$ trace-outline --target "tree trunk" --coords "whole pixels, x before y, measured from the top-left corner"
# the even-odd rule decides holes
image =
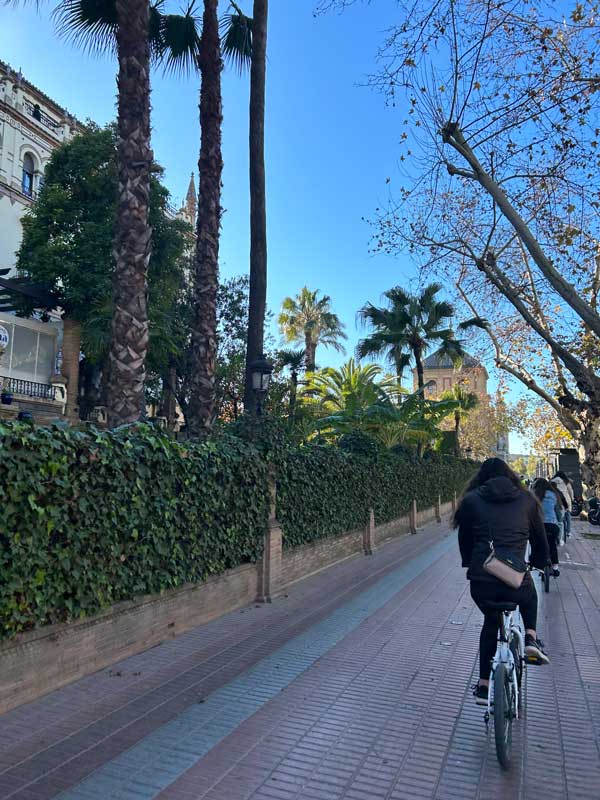
[[[69,422],[74,423],[79,422],[79,363],[81,348],[81,323],[73,319],[63,318],[63,342],[62,347],[63,355],[62,372],[67,381],[67,402],[65,412]]]
[[[176,392],[177,374],[176,367],[170,362],[167,372],[162,381],[163,385],[159,415],[165,417],[167,421],[167,426],[169,430],[173,430],[177,414],[176,408],[177,404]]]
[[[245,391],[244,403],[247,410],[254,413],[257,409],[257,399],[253,391],[250,364],[264,352],[264,323],[266,307],[267,269],[266,191],[265,176],[264,141],[266,66],[268,0],[253,0],[252,56],[250,82],[250,130],[249,134],[250,166],[250,228],[251,234],[250,257],[250,273]]]
[[[118,23],[116,36],[119,66],[118,83],[118,132],[119,196],[113,245],[115,272],[113,288],[115,308],[112,323],[108,399],[108,415],[110,428],[138,420],[144,411],[144,388],[149,337],[147,303],[147,273],[151,250],[151,230],[148,217],[151,167],[153,156],[150,146],[149,17],[149,0],[117,0],[116,5]]]
[[[89,416],[93,409],[100,404],[100,394],[101,370],[98,364],[91,364],[85,358],[80,364],[80,384],[79,417],[84,420],[89,419]]]
[[[396,358],[395,361],[396,374],[398,385],[401,386],[402,384],[404,370],[404,366],[399,358]]]
[[[424,387],[424,373],[422,357],[422,351],[418,348],[414,348],[413,353],[414,357],[416,366],[418,383],[418,388],[422,390]]]
[[[295,412],[297,395],[298,377],[297,371],[293,370],[291,374],[291,388],[290,393],[289,412],[289,416],[290,426],[293,426],[295,417]]]
[[[192,357],[189,406],[187,415],[189,435],[197,437],[210,434],[216,415],[216,365],[217,299],[219,268],[218,262],[221,213],[221,178],[223,166],[221,141],[222,113],[221,79],[222,63],[219,35],[218,0],[204,0],[204,11],[199,63],[201,75],[200,110],[201,140],[199,162],[199,192],[195,262],[195,304],[192,337]]]
[[[578,447],[581,464],[582,481],[588,498],[595,497],[600,497],[600,407],[595,415],[587,414],[582,433],[579,435]]]
[[[460,413],[457,411],[455,411],[455,456],[460,458],[460,443],[459,439],[460,427]]]
[[[316,342],[313,341],[309,333],[305,333],[305,364],[307,372],[314,372],[316,368]]]

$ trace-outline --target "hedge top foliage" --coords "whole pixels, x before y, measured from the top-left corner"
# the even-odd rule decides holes
[[[447,456],[423,461],[361,446],[358,453],[329,445],[296,446],[287,441],[279,426],[265,426],[260,433],[251,425],[233,426],[215,440],[202,443],[179,443],[151,427],[140,425],[110,433],[91,429],[33,427],[25,423],[0,424],[0,639],[37,626],[88,616],[117,601],[194,582],[260,557],[269,511],[268,470],[276,469],[278,489],[278,513],[287,547],[361,527],[371,506],[379,524],[406,513],[414,496],[421,508],[434,505],[439,493],[445,501],[462,488],[475,466]]]
[[[285,548],[363,527],[366,523],[368,509],[373,508],[377,525],[408,514],[414,497],[420,509],[434,507],[439,495],[443,503],[451,500],[455,492],[460,493],[476,468],[474,462],[459,459],[449,456],[434,456],[422,460],[402,452],[398,454],[384,450],[374,454],[355,454],[344,449],[325,445],[299,448],[289,453],[285,468],[278,475],[277,514],[283,530]]]
[[[88,615],[118,601],[204,579],[209,575],[260,557],[268,509],[267,468],[255,450],[234,437],[215,443],[181,445],[146,425],[113,433],[37,427],[16,423],[0,427],[0,638],[24,629]]]

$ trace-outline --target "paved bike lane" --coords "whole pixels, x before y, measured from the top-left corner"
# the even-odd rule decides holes
[[[563,552],[564,572],[541,601],[540,628],[553,658],[551,667],[527,669],[525,718],[515,726],[515,762],[509,774],[499,770],[490,736],[486,736],[481,709],[473,704],[469,690],[476,662],[480,614],[472,605],[457,555],[455,536],[437,524],[416,535],[391,543],[372,557],[350,560],[295,586],[269,606],[237,612],[74,684],[0,718],[0,797],[15,800],[92,800],[119,799],[226,800],[324,800],[498,798],[600,798],[599,738],[600,734],[600,586],[598,568],[599,543],[579,538]]]

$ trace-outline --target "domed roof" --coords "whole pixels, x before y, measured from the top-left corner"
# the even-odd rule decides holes
[[[440,349],[439,349],[426,358],[423,362],[424,369],[453,369],[454,365],[452,359]],[[461,363],[462,368],[469,368],[482,367],[481,363],[469,354],[465,354]]]

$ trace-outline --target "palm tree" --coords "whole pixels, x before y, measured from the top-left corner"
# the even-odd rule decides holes
[[[118,79],[118,112],[119,196],[113,246],[115,261],[115,273],[113,287],[114,299],[108,385],[108,420],[111,427],[136,421],[143,414],[146,365],[149,337],[147,298],[147,274],[151,251],[151,228],[149,222],[150,175],[153,158],[150,141],[150,89],[149,0],[116,0],[116,39],[119,68]]]
[[[331,299],[328,295],[318,298],[318,290],[312,291],[305,286],[295,298],[286,297],[282,304],[282,309],[278,319],[280,329],[287,342],[304,342],[306,355],[305,363],[308,371],[315,371],[316,350],[319,345],[330,346],[339,352],[345,352],[340,340],[347,339],[344,328],[337,315],[332,312],[330,307]]]
[[[323,432],[328,432],[337,435],[354,430],[369,432],[382,423],[382,419],[393,415],[393,400],[401,390],[393,380],[384,377],[382,368],[375,364],[361,365],[352,358],[338,369],[328,367],[309,374],[301,395],[302,404],[316,417],[315,428]]]
[[[411,295],[399,287],[394,287],[383,294],[389,302],[388,307],[379,308],[368,302],[359,312],[359,317],[373,328],[373,333],[358,343],[357,350],[358,357],[386,356],[389,361],[395,365],[399,377],[412,358],[417,369],[418,388],[423,389],[425,385],[423,366],[424,355],[433,344],[439,345],[440,354],[449,356],[457,364],[465,355],[462,342],[455,338],[453,331],[447,324],[454,315],[454,307],[449,303],[435,298],[442,288],[440,284],[431,283],[418,295]],[[462,323],[462,329],[476,323]]]
[[[302,404],[311,412],[314,419],[313,428],[322,435],[335,437],[354,431],[361,431],[377,438],[387,447],[405,443],[422,447],[440,435],[438,423],[456,408],[456,402],[452,400],[435,401],[423,397],[423,389],[408,394],[395,379],[384,375],[381,367],[375,364],[361,365],[351,359],[339,369],[327,368],[309,375],[301,396]]]
[[[252,23],[252,55],[250,73],[249,146],[250,186],[250,270],[249,309],[246,366],[245,406],[252,410],[256,402],[256,396],[252,389],[251,364],[264,351],[264,324],[266,309],[267,267],[266,188],[265,175],[264,142],[268,0],[254,0]]]
[[[192,436],[206,435],[212,428],[216,414],[216,396],[215,389],[216,369],[217,297],[219,281],[218,263],[221,210],[221,179],[223,165],[221,143],[222,112],[221,81],[222,64],[218,14],[218,0],[204,0],[204,9],[199,61],[201,76],[200,112],[201,142],[199,161],[200,180],[195,261],[195,294],[192,342],[191,390],[187,420],[189,432]]]
[[[267,267],[266,186],[265,174],[264,141],[267,33],[268,21],[268,0],[253,0],[253,13],[252,18],[246,16],[234,0],[229,0],[234,13],[224,19],[223,53],[237,64],[240,72],[246,67],[250,66],[249,141],[250,219],[250,272],[245,390],[244,403],[246,411],[256,411],[256,397],[252,387],[250,365],[264,352],[264,323],[266,311]]]
[[[284,349],[279,351],[278,356],[279,361],[282,368],[289,368],[291,376],[291,384],[289,406],[289,415],[290,425],[294,425],[297,395],[298,381],[298,373],[304,367],[305,359],[305,350]]]
[[[144,414],[144,387],[149,336],[147,300],[147,274],[151,251],[151,227],[149,221],[150,178],[153,158],[150,142],[150,55],[166,61],[168,67],[187,66],[196,59],[198,40],[192,6],[184,15],[163,14],[164,0],[86,0],[62,0],[55,9],[60,34],[84,44],[85,48],[97,51],[116,51],[118,63],[118,110],[117,114],[119,174],[118,205],[113,243],[115,262],[113,290],[114,299],[107,397],[109,424],[113,427],[138,420]]]
[[[454,410],[455,448],[455,454],[458,458],[461,452],[459,435],[460,431],[461,421],[467,417],[471,411],[475,409],[479,404],[479,396],[473,392],[469,392],[459,383],[453,386],[452,389],[445,392],[441,395],[441,400],[454,400],[457,404]]]

